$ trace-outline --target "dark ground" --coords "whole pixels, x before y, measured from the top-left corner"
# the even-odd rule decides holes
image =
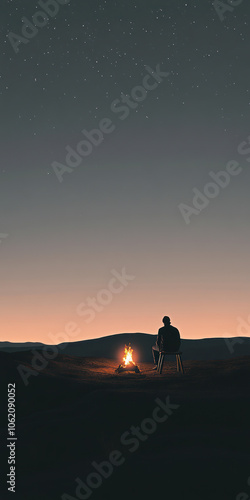
[[[95,471],[91,463],[106,461],[113,450],[120,450],[125,460],[88,498],[102,500],[155,498],[159,496],[173,500],[235,500],[240,491],[250,495],[250,487],[246,485],[250,474],[250,430],[249,426],[250,404],[250,356],[230,360],[205,362],[185,362],[185,376],[178,374],[174,363],[166,363],[162,376],[152,370],[152,364],[140,363],[141,374],[129,373],[114,374],[119,362],[110,359],[73,357],[60,355],[53,361],[36,377],[31,376],[29,386],[25,386],[16,369],[19,362],[28,365],[32,355],[26,352],[11,354],[0,352],[1,374],[1,457],[4,465],[1,469],[2,499],[9,498],[28,500],[61,500],[64,492],[72,495],[62,500],[73,500],[77,498],[75,492],[77,475],[85,482],[88,474]],[[17,386],[17,473],[16,494],[8,494],[6,489],[7,383],[15,381]],[[157,396],[164,402],[168,395],[172,404],[180,405],[164,423],[159,423],[155,432],[142,442],[134,453],[128,451],[131,446],[120,443],[121,435],[133,425],[140,426],[144,419],[152,416]]]

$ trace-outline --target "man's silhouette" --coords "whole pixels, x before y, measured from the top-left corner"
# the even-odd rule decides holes
[[[179,350],[181,342],[180,335],[178,329],[172,326],[170,318],[168,316],[164,316],[163,321],[164,326],[159,329],[157,338],[156,343],[152,348],[152,352],[155,366],[154,369],[156,369],[158,364],[159,356],[159,351],[176,352]]]

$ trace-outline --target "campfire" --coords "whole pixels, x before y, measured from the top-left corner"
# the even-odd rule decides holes
[[[123,363],[119,365],[117,369],[115,370],[118,374],[119,373],[123,371],[134,371],[137,373],[141,372],[140,371],[137,365],[134,363],[132,355],[133,353],[133,348],[132,350],[130,343],[129,346],[125,346],[124,352]]]

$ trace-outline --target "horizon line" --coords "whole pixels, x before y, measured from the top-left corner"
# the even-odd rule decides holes
[[[5,340],[1,341],[0,340],[0,345],[3,344],[17,344],[21,345],[28,344],[40,344],[43,346],[58,345],[75,343],[89,341],[100,340],[109,337],[120,335],[145,335],[152,336],[156,337],[158,335],[156,334],[140,332],[121,332],[119,333],[111,334],[100,337],[83,339],[79,340],[69,340],[68,342],[50,343],[47,344],[39,341],[33,341],[13,342]],[[226,337],[222,336],[224,337],[204,337],[193,339],[182,337],[181,336],[181,340],[194,341],[202,340],[227,339],[236,339],[234,338],[243,339],[250,339],[250,337],[246,336],[240,336]]]

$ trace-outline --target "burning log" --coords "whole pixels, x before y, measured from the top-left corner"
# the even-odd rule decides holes
[[[118,368],[114,371],[118,373],[125,371],[135,371],[136,373],[140,373],[139,367],[134,363],[132,356],[133,350],[130,345],[128,346],[125,345],[125,347],[123,360],[123,364],[119,364]]]

